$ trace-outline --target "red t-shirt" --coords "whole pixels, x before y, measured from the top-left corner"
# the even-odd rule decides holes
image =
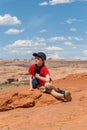
[[[49,71],[47,67],[45,66],[43,66],[40,71],[40,76],[45,77],[47,76],[45,75],[49,75]],[[33,76],[34,76],[34,70],[35,64],[34,64],[30,66],[28,70],[29,73]],[[38,80],[38,85],[44,85],[45,83],[46,82],[39,79]]]

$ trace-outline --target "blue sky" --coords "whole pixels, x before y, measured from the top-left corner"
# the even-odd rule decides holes
[[[79,59],[77,58],[83,59],[87,59],[87,0],[0,0],[0,58],[5,59],[28,59],[32,58],[32,53],[35,52],[42,51],[46,53],[48,57],[62,59]]]

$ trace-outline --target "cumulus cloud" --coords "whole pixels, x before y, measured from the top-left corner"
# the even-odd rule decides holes
[[[3,47],[3,50],[8,52],[9,53],[15,53],[21,55],[19,54],[24,54],[25,52],[25,54],[29,53],[33,51],[38,51],[39,50],[40,52],[41,48],[43,50],[45,48],[46,44],[45,44],[43,39],[37,38],[38,39],[30,40],[18,40],[13,43],[10,44]]]
[[[76,21],[78,20],[74,18],[72,20],[71,18],[67,20],[66,23],[71,24]]]
[[[50,42],[54,42],[61,41],[72,40],[72,37],[68,36],[69,37],[59,36],[55,36],[57,37],[52,37],[47,40]]]
[[[49,0],[49,2],[47,2],[45,1],[39,4],[41,6],[51,5],[62,4],[71,3],[75,1],[73,0]]]
[[[57,59],[61,59],[63,58],[58,55],[60,54],[53,52],[55,53],[49,53],[48,58]]]
[[[41,31],[40,29],[40,33],[44,33],[48,31],[46,29],[42,29]]]
[[[71,24],[74,22],[81,22],[82,20],[74,18],[70,18],[66,20],[66,23]]]
[[[70,31],[75,32],[77,31],[77,29],[73,27],[74,28],[70,28]]]
[[[5,54],[11,55],[15,56],[15,55],[19,57],[23,56],[27,57],[27,54],[32,54],[34,52],[42,51],[46,52],[46,54],[51,56],[51,53],[53,57],[51,58],[56,57],[54,58],[59,58],[59,54],[63,54],[62,55],[67,53],[68,48],[69,50],[68,54],[69,53],[72,53],[74,47],[75,48],[77,47],[72,43],[74,42],[82,40],[82,38],[76,37],[67,36],[69,37],[59,36],[57,36],[59,37],[51,37],[48,39],[46,39],[42,37],[37,37],[32,39],[26,40],[27,39],[23,40],[19,40],[15,41],[14,42],[3,47],[3,52],[5,52]],[[57,42],[60,41],[59,44],[60,42],[59,47],[57,43],[55,46],[56,41]],[[85,56],[87,53],[87,51],[84,51]],[[74,48],[75,52],[77,51]],[[53,40],[53,45],[52,43]]]
[[[70,46],[74,49],[77,47],[72,43],[73,42],[68,41],[64,42],[64,45],[69,46]]]
[[[84,39],[79,37],[75,37],[73,38],[77,41],[82,41]]]
[[[66,38],[62,36],[55,36],[57,37],[52,37],[48,39],[48,41],[53,42],[58,41],[62,41],[66,40]]]
[[[39,43],[44,43],[44,45],[46,41],[45,38],[41,37],[37,37],[33,40],[36,41]]]
[[[11,16],[10,14],[6,14],[3,16],[0,15],[0,25],[17,25],[21,24],[21,21],[15,16]]]
[[[73,43],[71,42],[66,41],[68,42],[64,42],[64,45],[73,46]]]
[[[46,39],[38,37],[37,38],[30,40],[18,40],[14,42],[3,47],[3,52],[4,50],[6,54],[7,53],[11,55],[15,55],[15,54],[19,56],[30,54],[32,54],[34,52],[43,51],[48,53],[49,51],[49,54],[53,54],[54,57],[51,57],[54,58],[55,56],[55,58],[59,58],[58,54],[54,54],[55,53],[63,50],[63,48],[56,46],[47,46],[46,41]]]
[[[61,4],[74,2],[74,0],[50,0],[49,3],[51,5]]]
[[[5,30],[5,34],[18,34],[23,32],[25,30],[23,29],[20,30],[16,29],[10,29],[6,31]]]
[[[6,46],[6,48],[8,48],[12,47],[10,48],[15,47],[28,47],[32,46],[32,47],[40,45],[45,45],[42,41],[42,44],[40,41],[40,43],[36,41],[30,40],[18,40],[13,43]]]
[[[59,36],[55,36],[57,37],[52,37],[46,40],[50,42],[65,41],[72,41],[73,40],[78,41],[82,41],[84,39],[80,37],[75,37],[67,36],[69,37]]]
[[[59,51],[64,50],[62,48],[55,46],[50,46],[46,48],[47,50],[52,51]]]
[[[39,3],[40,6],[45,6],[49,4],[45,1],[46,2]]]

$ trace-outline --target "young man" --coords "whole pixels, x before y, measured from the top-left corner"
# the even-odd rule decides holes
[[[28,71],[30,75],[30,90],[32,90],[36,88],[37,88],[43,92],[46,92],[50,94],[55,97],[55,98],[60,99],[66,102],[71,101],[72,97],[71,99],[71,93],[68,91],[62,90],[58,88],[54,88],[56,87],[52,84],[52,82],[48,68],[45,66],[46,54],[42,52],[37,52],[39,53],[33,53],[33,55],[35,58],[35,64],[33,64],[29,67]]]

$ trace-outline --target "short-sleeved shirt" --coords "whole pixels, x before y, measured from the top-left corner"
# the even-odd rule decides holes
[[[46,77],[46,75],[50,75],[48,68],[45,66],[44,65],[41,69],[39,74],[41,75],[39,76]],[[32,74],[30,75],[34,76],[34,70],[35,64],[34,64],[30,66],[28,70],[29,74]],[[46,82],[39,79],[38,80],[38,85],[44,85],[45,83]]]

